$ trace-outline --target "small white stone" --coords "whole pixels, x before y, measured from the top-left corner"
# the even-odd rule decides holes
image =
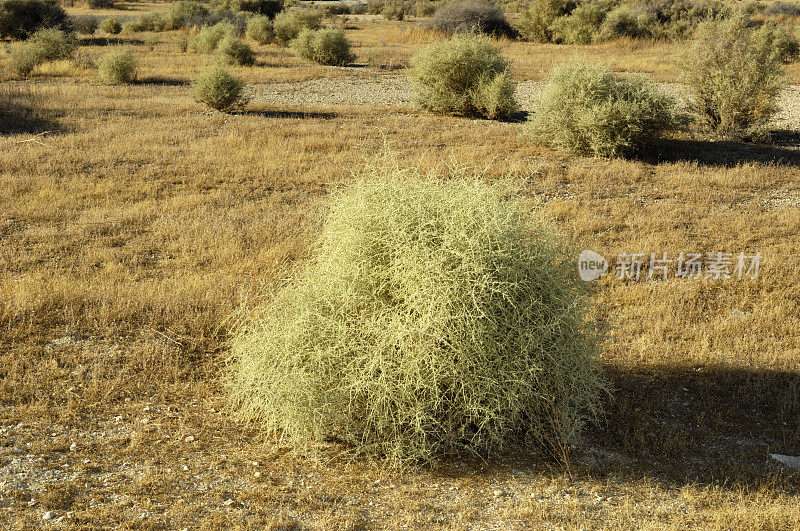
[[[504,494],[502,490],[498,489],[496,491],[495,489],[493,493],[495,497],[500,497]]]
[[[190,435],[190,436],[185,437],[185,442],[189,443],[194,441],[195,439],[195,437]]]
[[[70,452],[74,452],[77,451],[77,443],[73,442],[70,446],[69,448]]]
[[[262,474],[260,473],[262,472],[255,472],[254,475],[255,478],[260,478]]]
[[[183,469],[184,471],[188,471],[189,469],[188,465],[183,465]]]
[[[45,520],[52,520],[54,517],[54,515],[52,511],[48,511],[43,515],[42,519]]]
[[[234,501],[231,499],[227,499],[224,503],[225,506],[230,506],[234,504]]]

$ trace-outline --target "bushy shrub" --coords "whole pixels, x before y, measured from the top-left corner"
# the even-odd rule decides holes
[[[591,44],[599,39],[600,28],[605,18],[605,11],[599,6],[592,4],[588,4],[577,7],[571,11],[569,15],[563,16],[555,20],[551,27],[552,38],[553,42],[567,44]]]
[[[635,5],[640,28],[647,28],[649,34],[656,37],[679,38],[689,36],[694,31],[698,24],[704,21],[722,17],[730,14],[730,9],[723,3],[713,0],[654,0],[649,2]]]
[[[54,28],[37,30],[27,41],[15,45],[11,51],[11,60],[12,66],[19,74],[28,75],[37,66],[45,62],[63,59],[69,59],[74,53],[77,48],[77,41],[74,36]]]
[[[105,33],[115,35],[120,33],[122,29],[122,26],[118,19],[114,17],[109,17],[104,19],[100,25],[100,29]]]
[[[760,27],[753,36],[756,46],[772,51],[771,54],[783,63],[790,63],[796,59],[800,50],[800,44],[795,34],[791,33],[783,26],[775,21],[769,21]]]
[[[113,9],[115,5],[115,0],[87,0],[87,5],[92,9]]]
[[[58,0],[0,0],[0,38],[25,39],[38,30],[44,28],[54,28],[64,30],[69,29],[69,17],[61,6]]]
[[[292,40],[296,39],[303,29],[317,29],[320,27],[322,16],[320,12],[315,10],[295,8],[287,11],[282,12],[275,17],[273,24],[276,43],[286,47]]]
[[[600,37],[605,40],[623,38],[621,37],[638,38],[650,36],[645,18],[645,25],[640,26],[639,18],[635,10],[628,6],[624,5],[611,10],[606,16],[602,23],[600,30]]]
[[[411,8],[411,12],[414,16],[419,17],[429,17],[434,16],[437,5],[436,3],[429,0],[416,0],[413,4]]]
[[[386,2],[381,14],[385,19],[390,20],[395,20],[400,21],[405,18],[405,9],[403,5],[399,3],[395,2]]]
[[[193,45],[196,50],[202,53],[213,53],[221,41],[228,37],[237,38],[237,29],[231,24],[227,22],[221,22],[211,26],[203,26],[193,39]]]
[[[128,50],[115,50],[105,54],[97,61],[99,79],[104,83],[113,85],[133,83],[137,77],[137,62],[136,58],[132,52]]]
[[[460,35],[448,41],[433,44],[420,50],[411,60],[412,67],[409,75],[415,88],[417,103],[424,109],[437,113],[465,116],[483,116],[491,119],[504,117],[514,113],[517,109],[513,96],[513,84],[508,73],[508,64],[486,38],[474,35]]]
[[[778,1],[766,6],[763,12],[766,15],[800,16],[800,5],[793,3],[782,2]]]
[[[246,32],[247,37],[261,45],[265,45],[271,43],[274,38],[273,22],[266,16],[260,15],[255,15],[248,22]]]
[[[578,62],[557,65],[551,73],[548,85],[538,99],[534,115],[526,128],[534,138],[555,148],[574,153],[608,157],[625,155],[643,147],[677,125],[673,100],[658,91],[655,85],[640,76],[627,79],[617,77],[605,68]]]
[[[359,8],[354,5],[352,6],[346,2],[342,1],[337,1],[324,5],[324,11],[326,16],[357,14]],[[366,7],[364,5],[364,10]]]
[[[124,26],[125,31],[140,32],[147,31],[158,32],[176,30],[193,25],[202,25],[209,22],[202,19],[210,15],[208,9],[203,5],[193,1],[182,0],[167,10],[159,11],[146,14],[133,21],[127,22]]]
[[[368,0],[366,4],[366,13],[372,15],[379,15],[382,13],[385,6],[385,0]]]
[[[215,66],[197,76],[192,82],[193,93],[196,100],[220,111],[228,111],[234,108],[242,106],[247,103],[243,93],[244,83],[231,75],[223,67]]]
[[[689,90],[690,106],[703,125],[716,137],[733,140],[764,135],[769,121],[776,109],[776,100],[785,82],[780,58],[771,46],[765,46],[743,16],[704,22],[698,27],[690,49],[683,57],[684,82]]]
[[[437,9],[432,20],[433,27],[439,31],[451,34],[470,32],[477,32],[497,36],[503,36],[514,37],[516,33],[507,20],[501,9],[495,4],[488,0],[460,0],[443,5]]]
[[[304,29],[297,38],[291,44],[293,49],[302,57],[324,65],[343,66],[353,61],[355,57],[350,50],[350,44],[342,30],[330,28],[316,30]]]
[[[100,23],[99,18],[94,15],[86,14],[88,15],[79,15],[72,18],[71,25],[74,31],[83,35],[93,35],[98,28]]]
[[[355,454],[379,455],[396,464],[433,462],[450,452],[493,452],[511,444],[527,443],[538,450],[559,451],[579,438],[582,427],[599,416],[605,387],[598,360],[598,330],[588,315],[587,293],[574,271],[574,250],[548,226],[533,221],[520,201],[505,196],[501,190],[470,180],[435,181],[389,169],[356,182],[335,197],[308,266],[265,305],[244,315],[233,332],[227,385],[232,403],[244,418],[257,422],[269,433],[279,432],[295,443],[311,444],[333,438],[347,443]]]
[[[213,0],[212,5],[217,11],[226,10],[236,12],[245,12],[263,15],[271,19],[284,9],[284,2],[281,0]]]
[[[220,41],[216,48],[215,52],[219,61],[225,64],[239,66],[252,66],[255,62],[255,56],[253,51],[247,44],[237,37],[227,36]]]
[[[524,11],[516,25],[517,31],[524,40],[532,42],[547,43],[552,41],[552,33],[550,28],[557,18],[567,14],[575,7],[562,0],[534,0],[530,8]]]

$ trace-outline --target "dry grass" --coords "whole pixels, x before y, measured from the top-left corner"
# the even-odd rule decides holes
[[[602,161],[566,156],[535,146],[520,136],[518,125],[364,108],[259,108],[229,116],[208,112],[192,100],[187,82],[208,58],[176,50],[178,34],[162,34],[152,53],[141,45],[140,84],[118,88],[90,84],[92,72],[46,64],[30,82],[4,81],[0,88],[21,105],[0,115],[0,442],[0,520],[22,527],[37,527],[46,509],[77,527],[273,527],[297,525],[325,528],[391,527],[462,528],[498,525],[502,527],[669,528],[798,528],[799,476],[770,466],[767,453],[799,454],[800,433],[800,300],[796,292],[800,269],[800,157],[795,149],[673,140],[651,159]],[[586,447],[575,452],[571,477],[536,457],[511,454],[485,462],[452,461],[432,470],[388,471],[379,463],[310,460],[225,418],[218,379],[225,354],[225,319],[245,296],[255,297],[301,262],[318,227],[320,206],[386,142],[403,164],[442,168],[450,160],[485,171],[487,182],[509,177],[561,227],[608,257],[622,252],[759,251],[766,257],[757,281],[624,282],[608,278],[597,284],[598,318],[612,326],[603,361],[617,390],[606,423],[589,433]],[[501,42],[507,57],[524,80],[579,50],[592,58],[617,59],[616,69],[651,72],[664,81],[676,76],[667,55],[675,46],[615,43],[575,49]],[[234,70],[249,83],[366,74],[361,70],[310,66],[273,47],[257,47],[259,67]],[[387,48],[410,54],[430,36],[401,23],[360,22],[348,33],[360,58],[365,50]],[[106,48],[97,44],[87,50],[98,57]]]

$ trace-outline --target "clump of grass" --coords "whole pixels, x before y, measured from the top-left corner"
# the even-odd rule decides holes
[[[129,50],[116,50],[105,54],[97,61],[98,75],[102,83],[115,85],[120,84],[129,84],[136,81],[138,64],[135,55]]]
[[[444,182],[408,175],[393,166],[364,177],[333,199],[330,213],[317,242],[311,262],[294,282],[282,288],[270,302],[245,315],[233,333],[228,386],[233,402],[243,416],[303,444],[335,437],[353,446],[356,452],[380,455],[395,463],[430,462],[452,451],[487,452],[525,440],[559,452],[577,439],[582,427],[600,412],[599,398],[605,387],[598,366],[598,331],[587,315],[587,298],[574,270],[574,251],[551,227],[533,222],[524,206],[492,186],[456,179]]]
[[[11,50],[11,63],[13,68],[22,75],[29,75],[35,67],[43,63],[72,57],[77,47],[77,40],[73,35],[54,28],[37,30],[27,41],[15,45]]]
[[[318,10],[296,8],[279,13],[273,21],[274,37],[275,42],[282,46],[288,46],[291,41],[297,38],[303,29],[317,29],[321,26],[322,14]]]
[[[501,8],[489,0],[459,0],[445,4],[437,9],[432,20],[433,27],[439,31],[452,34],[456,33],[475,32],[498,36],[514,37],[516,33],[505,17]]]
[[[243,93],[244,83],[230,74],[223,68],[219,66],[215,66],[198,75],[192,82],[193,93],[196,100],[218,110],[225,112],[244,105],[248,102]]]
[[[100,26],[100,30],[108,34],[115,35],[119,34],[122,30],[122,25],[116,17],[107,17],[101,22]]]
[[[268,17],[263,15],[257,15],[250,18],[247,24],[246,36],[260,45],[265,45],[271,43],[275,37],[272,20]]]
[[[255,62],[255,55],[252,49],[244,42],[239,38],[228,35],[220,41],[215,50],[218,60],[224,64],[240,66],[252,66]]]
[[[507,116],[517,111],[517,105],[513,96],[514,86],[508,71],[508,64],[486,38],[475,35],[461,35],[447,41],[432,44],[418,52],[411,60],[412,67],[409,75],[415,87],[417,103],[424,109],[437,113],[464,116],[481,116],[493,119]]]
[[[769,40],[761,38],[749,25],[745,17],[738,16],[726,19],[719,19],[702,23],[698,28],[690,48],[682,59],[684,72],[683,81],[689,87],[690,106],[701,123],[714,137],[732,140],[761,137],[766,134],[768,122],[776,110],[776,100],[785,82],[780,56]]]
[[[629,78],[619,78],[605,68],[580,62],[573,62],[556,66],[550,74],[549,83],[538,99],[536,110],[527,128],[533,137],[557,149],[575,153],[609,157],[626,155],[650,143],[662,134],[678,125],[673,100],[659,91],[655,85],[640,76]]]
[[[353,61],[355,57],[350,50],[350,44],[342,30],[330,28],[316,30],[304,29],[297,38],[291,44],[293,49],[302,57],[324,65],[343,66]]]

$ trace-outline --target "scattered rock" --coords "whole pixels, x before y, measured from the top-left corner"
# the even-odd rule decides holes
[[[770,458],[788,467],[795,469],[800,470],[800,456],[790,456],[778,454],[770,454]]]

